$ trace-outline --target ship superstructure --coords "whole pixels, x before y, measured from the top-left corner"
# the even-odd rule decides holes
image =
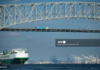
[[[10,53],[7,52],[7,49],[5,54],[3,50],[3,53],[0,53],[0,62],[3,64],[24,64],[27,59],[28,61],[29,55],[29,53],[24,51],[26,51],[26,49],[23,49],[20,48],[16,49],[12,49]]]

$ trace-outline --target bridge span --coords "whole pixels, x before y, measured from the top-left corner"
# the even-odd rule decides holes
[[[76,18],[81,19],[93,19],[93,20],[95,19],[100,20],[100,3],[88,2],[53,2],[49,3],[38,3],[22,4],[14,4],[4,5],[0,5],[0,29],[1,29],[14,25],[24,23],[33,22],[34,25],[34,21],[50,20],[57,19],[75,18],[76,20]]]
[[[34,29],[30,28],[32,29],[26,28],[4,28],[0,30],[1,31],[25,31],[29,32],[27,31],[38,32],[84,32],[89,33],[87,32],[92,33],[100,33],[100,30],[91,30],[79,29]]]

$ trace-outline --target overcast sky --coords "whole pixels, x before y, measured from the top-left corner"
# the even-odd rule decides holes
[[[18,32],[14,31],[16,32],[0,32],[0,52],[2,52],[4,50],[8,50],[9,53],[13,48],[18,48],[18,47],[27,49],[27,50],[29,53],[29,60],[27,61],[34,61],[42,59],[50,60],[50,56],[56,56],[58,59],[65,60],[67,59],[67,54],[69,57],[69,58],[73,59],[72,54],[75,55],[80,56],[81,58],[81,54],[83,54],[87,55],[87,51],[89,54],[96,55],[100,55],[100,47],[56,47],[55,44],[55,39],[100,39],[100,34],[98,33],[87,33],[71,32]],[[42,26],[46,27],[46,26],[50,28],[65,28],[65,29],[69,28],[73,29],[77,28],[78,30],[79,26],[81,29],[85,29],[83,28],[86,27],[86,29],[99,29],[100,31],[100,21],[96,20],[80,19],[60,19],[56,20],[49,20],[34,22],[27,23],[16,25],[14,25],[7,28],[35,28],[37,26],[42,27]],[[52,2],[67,2],[71,1],[77,2],[75,1],[84,2],[96,2],[100,3],[100,0],[47,0],[49,1],[45,0],[0,0],[0,5],[7,4],[16,4],[31,3],[35,3]]]

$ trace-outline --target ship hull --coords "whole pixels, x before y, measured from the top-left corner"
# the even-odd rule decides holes
[[[3,64],[24,64],[27,59],[28,61],[29,56],[29,53],[24,51],[27,51],[24,49],[18,48],[20,49],[11,49],[13,50],[9,53],[8,54],[7,50],[5,54],[3,50],[3,53],[0,53],[0,62]]]
[[[10,59],[0,60],[1,63],[4,64],[24,64],[27,59],[28,61],[28,58],[13,58],[15,59]]]

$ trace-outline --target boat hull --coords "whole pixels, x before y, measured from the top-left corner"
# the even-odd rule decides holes
[[[13,58],[15,59],[10,59],[0,60],[1,63],[4,64],[24,64],[27,59],[28,61],[28,58]]]

